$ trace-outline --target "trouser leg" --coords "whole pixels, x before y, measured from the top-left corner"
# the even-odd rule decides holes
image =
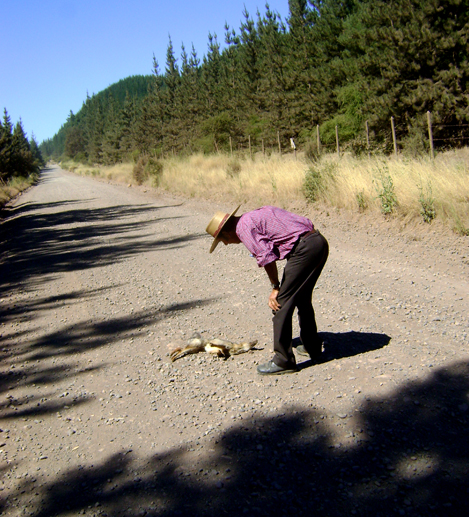
[[[300,337],[307,350],[313,352],[318,340],[314,311],[311,301],[313,289],[327,259],[328,253],[328,244],[326,240],[321,234],[317,233],[300,240],[298,245],[286,264],[278,298],[281,308],[274,313],[273,321],[274,343],[274,361],[278,366],[285,367],[296,363],[292,348],[292,318],[295,307],[298,307],[299,321],[301,331]]]

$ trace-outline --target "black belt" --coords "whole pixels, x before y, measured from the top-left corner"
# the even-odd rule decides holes
[[[317,234],[319,233],[318,230],[313,230],[300,235],[299,237],[295,243],[291,250],[286,257],[287,261],[294,252],[301,239],[302,239],[311,235]]]
[[[318,233],[318,230],[313,230],[311,231],[310,231],[306,233],[301,235],[298,240],[300,240],[300,239],[308,236],[311,235]]]

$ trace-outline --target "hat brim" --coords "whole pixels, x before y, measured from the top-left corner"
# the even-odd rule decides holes
[[[210,248],[209,253],[212,253],[220,242],[221,242],[220,238],[218,237],[222,231],[224,226],[225,226],[230,219],[234,216],[239,209],[241,205],[238,205],[238,206],[228,217],[224,222],[220,228],[219,228],[217,237],[215,237]]]

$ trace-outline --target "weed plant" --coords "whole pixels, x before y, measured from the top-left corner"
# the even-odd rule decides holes
[[[421,184],[418,186],[420,194],[419,197],[420,209],[420,213],[425,223],[431,223],[434,218],[435,220],[436,214],[434,203],[434,199],[432,194],[432,190],[431,183],[428,183],[425,192]]]
[[[394,186],[393,180],[386,166],[385,165],[384,170],[378,170],[379,174],[379,180],[375,180],[375,185],[377,192],[378,197],[381,202],[381,211],[385,216],[389,215],[393,213],[398,204]]]

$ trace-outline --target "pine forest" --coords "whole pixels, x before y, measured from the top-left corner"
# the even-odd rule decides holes
[[[28,141],[21,119],[13,127],[13,125],[6,109],[4,109],[3,119],[0,123],[0,184],[4,185],[13,178],[19,177],[24,178],[39,173],[40,168],[45,165],[40,149],[33,134]],[[0,201],[2,201],[2,196],[0,196]]]
[[[194,47],[175,50],[170,37],[163,72],[154,57],[153,75],[129,77],[95,95],[88,96],[79,112],[70,116],[54,137],[40,145],[44,157],[57,159],[63,155],[85,163],[112,164],[143,154],[158,156],[217,152],[258,147],[288,149],[292,141],[304,148],[316,141],[318,132],[323,146],[332,146],[338,133],[345,148],[358,154],[366,149],[384,153],[392,152],[391,117],[395,122],[395,132],[401,148],[413,153],[425,152],[428,147],[427,113],[431,111],[436,148],[466,147],[469,139],[469,62],[468,58],[469,0],[289,0],[289,15],[285,21],[266,4],[264,12],[248,13],[245,9],[239,30],[226,25],[223,46],[216,34],[209,34],[206,52],[201,58]],[[369,131],[368,142],[364,130],[365,124]]]

